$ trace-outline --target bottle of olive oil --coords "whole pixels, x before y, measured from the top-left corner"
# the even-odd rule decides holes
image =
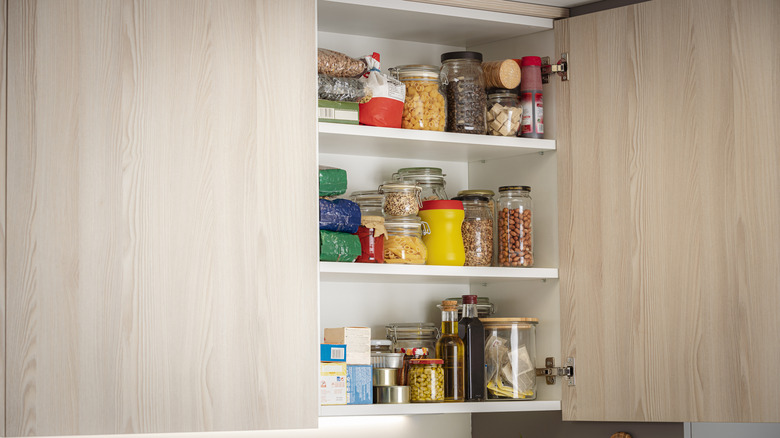
[[[442,334],[436,344],[436,358],[443,359],[444,377],[444,402],[460,402],[464,401],[464,390],[465,386],[464,373],[464,344],[458,335],[457,301],[444,300],[439,307],[442,311]]]

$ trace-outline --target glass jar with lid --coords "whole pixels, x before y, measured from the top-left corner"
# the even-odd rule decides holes
[[[440,70],[439,66],[425,65],[404,65],[396,67],[395,71],[399,80],[405,84],[406,90],[402,119],[402,128],[407,129],[444,131],[446,123],[446,103],[439,80]]]
[[[411,392],[410,399],[411,403],[430,402],[444,402],[444,372],[442,359],[409,359],[408,383]]]
[[[500,136],[516,136],[521,123],[522,109],[518,95],[510,91],[500,91],[489,95],[488,100],[486,118],[488,134]]]
[[[480,318],[484,326],[485,336],[486,391],[488,400],[536,400],[536,344],[536,327],[538,323],[538,318]]]
[[[357,203],[363,216],[383,216],[382,210],[384,197],[377,189],[372,191],[356,191],[351,193],[350,198],[353,202]]]
[[[420,323],[391,323],[386,326],[386,336],[392,343],[392,351],[397,352],[407,351],[417,356],[435,356],[435,345],[439,335],[439,330],[436,324],[428,322],[422,322]],[[424,351],[415,351],[413,350],[424,349]]]
[[[446,130],[450,132],[478,134],[486,134],[486,128],[485,117],[487,100],[484,77],[482,66],[482,53],[470,51],[461,51],[441,54],[442,67],[440,76],[442,85],[444,87],[447,105],[447,119]]]
[[[435,200],[445,200],[449,199],[445,191],[446,182],[444,178],[447,174],[443,174],[442,168],[428,167],[411,167],[409,168],[402,168],[392,175],[393,180],[408,182],[415,182],[421,187],[421,197],[422,201]]]
[[[532,267],[534,261],[533,252],[532,200],[530,196],[531,187],[525,186],[504,186],[499,188],[498,213],[498,265],[506,267]]]
[[[494,228],[493,213],[489,204],[489,200],[486,196],[478,195],[463,195],[453,199],[462,201],[465,214],[461,229],[465,252],[465,261],[464,266],[491,266],[493,259],[493,250]]]
[[[379,193],[383,195],[383,213],[387,216],[403,217],[417,214],[422,204],[421,197],[421,187],[417,184],[413,182],[395,181],[386,182],[379,186]]]
[[[384,262],[391,264],[425,264],[427,257],[427,249],[422,239],[422,223],[419,217],[414,216],[387,218],[385,228],[387,237],[384,243]]]

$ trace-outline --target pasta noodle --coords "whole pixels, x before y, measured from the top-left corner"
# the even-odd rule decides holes
[[[427,248],[421,239],[417,237],[397,235],[388,235],[384,245],[384,253],[385,263],[408,264],[425,264],[427,257]]]

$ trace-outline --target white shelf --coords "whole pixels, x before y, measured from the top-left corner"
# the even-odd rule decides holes
[[[437,5],[401,0],[318,0],[318,30],[329,32],[453,46],[466,47],[493,42],[513,37],[534,33],[552,28],[554,20],[519,15]]]
[[[472,162],[476,161],[510,157],[547,151],[554,151],[556,147],[554,140],[467,134],[443,132],[414,130],[319,122],[319,153],[397,158],[425,159],[443,161]]]
[[[558,278],[558,268],[513,268],[491,267],[474,267],[419,265],[327,262],[320,262],[320,277],[322,281],[349,282],[433,283],[454,282],[463,281],[473,283],[486,283],[507,282],[521,280],[545,280]]]
[[[535,411],[561,411],[561,401],[486,401],[484,402],[454,403],[425,403],[403,404],[346,405],[338,406],[320,406],[320,417],[339,416],[396,415],[441,414],[464,413],[526,412]]]

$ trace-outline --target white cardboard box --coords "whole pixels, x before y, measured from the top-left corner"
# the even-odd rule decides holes
[[[343,405],[347,404],[347,363],[320,363],[320,405]]]
[[[338,328],[326,328],[324,340],[326,344],[347,344],[346,357],[346,363],[353,365],[371,365],[370,352],[371,329],[367,327],[342,327]]]

